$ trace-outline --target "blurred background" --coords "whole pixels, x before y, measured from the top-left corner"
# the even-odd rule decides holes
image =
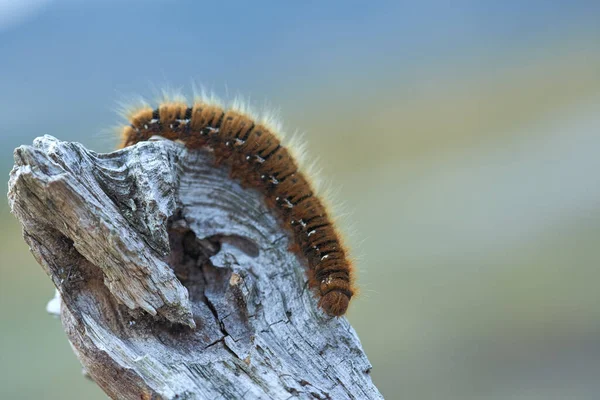
[[[206,85],[224,97],[244,94],[254,105],[278,108],[287,129],[304,131],[311,156],[320,158],[323,174],[339,190],[338,196],[352,213],[343,222],[359,261],[361,294],[348,315],[373,365],[373,380],[387,399],[597,399],[600,391],[600,73],[600,1],[489,1],[357,2],[353,1],[259,2],[0,0],[0,172],[7,182],[14,148],[44,134],[77,141],[96,151],[110,151],[116,142],[107,129],[115,124],[117,103],[138,94],[151,98],[163,87],[190,89],[193,81]],[[0,197],[0,399],[103,399],[103,392],[84,378],[58,321],[46,314],[44,306],[54,293],[51,283],[29,253],[5,197]]]

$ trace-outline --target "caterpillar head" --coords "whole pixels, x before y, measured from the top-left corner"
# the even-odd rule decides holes
[[[347,311],[351,296],[352,296],[351,292],[344,291],[338,290],[332,290],[321,297],[319,301],[319,306],[329,315],[338,317],[343,315]]]
[[[319,301],[319,306],[328,314],[332,316],[341,316],[346,312],[351,298],[353,294],[353,291],[346,274],[342,273],[334,273],[321,281],[320,288],[321,297]]]

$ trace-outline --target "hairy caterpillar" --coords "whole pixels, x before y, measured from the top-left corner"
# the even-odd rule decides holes
[[[258,121],[244,112],[233,108],[226,109],[210,101],[198,101],[190,107],[185,102],[164,102],[156,109],[147,106],[129,114],[129,125],[123,128],[121,148],[146,140],[155,135],[184,142],[187,148],[196,149],[207,147],[213,150],[218,161],[230,165],[232,176],[240,179],[243,183],[259,189],[266,197],[267,203],[275,208],[287,228],[292,231],[295,242],[294,248],[308,260],[309,286],[319,294],[319,305],[328,315],[339,316],[344,314],[355,291],[353,284],[353,267],[339,234],[322,200],[317,196],[309,179],[299,168],[298,163],[287,148],[283,146],[277,132],[266,123]]]

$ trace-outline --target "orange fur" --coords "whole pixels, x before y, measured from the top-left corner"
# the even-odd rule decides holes
[[[129,118],[132,126],[138,129],[143,129],[145,125],[147,125],[152,120],[152,116],[153,110],[149,107],[144,107],[143,109],[139,110],[133,115]]]
[[[276,135],[270,128],[253,120],[239,111],[224,109],[214,104],[198,103],[189,108],[183,103],[166,102],[160,105],[157,112],[146,107],[129,117],[131,125],[124,128],[121,147],[132,145],[140,141],[148,140],[152,135],[161,135],[168,139],[183,141],[189,149],[198,149],[207,146],[214,151],[217,163],[228,163],[231,167],[231,176],[240,179],[244,185],[256,187],[265,193],[268,205],[277,210],[286,228],[292,231],[295,241],[291,246],[292,250],[307,259],[309,284],[320,296],[319,306],[330,315],[339,316],[346,312],[350,299],[357,292],[354,286],[353,267],[332,220],[328,215],[324,202],[316,196],[309,178],[298,169],[298,163]]]

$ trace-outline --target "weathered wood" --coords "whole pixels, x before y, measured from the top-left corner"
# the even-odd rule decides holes
[[[330,318],[317,308],[313,294],[307,289],[303,261],[288,250],[291,238],[264,203],[261,193],[244,187],[229,177],[227,167],[216,167],[210,151],[188,151],[182,145],[164,140],[147,142],[108,154],[96,154],[75,143],[62,142],[48,135],[35,140],[33,146],[21,146],[15,150],[15,165],[9,181],[9,198],[12,211],[23,224],[23,235],[36,259],[52,279],[62,298],[61,319],[69,340],[88,374],[110,397],[122,399],[215,399],[260,398],[373,399],[382,398],[369,377],[371,366],[354,331],[345,318]]]

